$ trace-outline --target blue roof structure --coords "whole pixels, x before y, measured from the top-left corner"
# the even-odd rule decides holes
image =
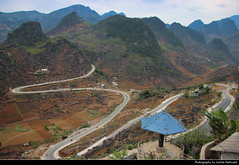
[[[167,113],[163,110],[162,112],[156,114],[149,117],[143,118],[141,120],[141,127],[146,130],[156,132],[163,135],[169,135],[178,133],[187,131],[187,130],[181,121],[175,118]]]

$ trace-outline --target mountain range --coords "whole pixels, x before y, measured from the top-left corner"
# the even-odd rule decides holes
[[[218,39],[219,38],[223,40],[233,56],[237,58],[239,51],[238,45],[239,43],[238,39],[239,35],[239,30],[238,32],[239,26],[239,15],[236,15],[229,18],[225,18],[217,21],[214,21],[209,24],[204,24],[201,20],[197,20],[191,23],[188,27],[199,32],[204,35],[206,42],[209,43],[213,41],[214,39]]]
[[[84,19],[84,21],[94,24],[104,19],[117,14],[119,14],[114,11],[111,11],[102,15],[100,15],[96,12],[88,7],[86,7],[82,5],[75,5],[54,11],[48,14],[41,13],[37,11],[22,11],[10,13],[6,13],[0,12],[0,42],[4,41],[7,37],[7,34],[12,31],[18,27],[23,23],[29,21],[35,21],[40,23],[44,32],[47,32],[51,30],[60,22],[63,17],[71,13],[71,12],[75,12]],[[121,15],[126,15],[123,13],[118,13]]]
[[[76,12],[79,16],[83,18],[84,21],[93,24],[95,24],[102,20],[114,15],[126,15],[123,13],[117,13],[114,11],[110,11],[101,15],[96,12],[88,7],[79,4],[57,10],[50,13],[49,14],[41,13],[37,11],[21,11],[17,12],[9,13],[0,12],[0,42],[3,42],[7,38],[7,34],[12,31],[23,23],[29,21],[36,21],[40,23],[44,32],[48,32],[54,28],[60,21],[64,17],[72,12]],[[235,15],[228,18],[226,18],[218,21],[214,21],[209,24],[204,24],[201,20],[197,20],[191,23],[188,27],[200,32],[204,33],[206,39],[211,41],[214,37],[212,37],[216,35],[216,37],[225,36],[225,35],[230,34],[239,28],[239,15]]]
[[[143,86],[179,86],[189,81],[194,78],[213,70],[219,68],[237,63],[239,59],[238,38],[239,33],[236,26],[235,21],[228,18],[205,25],[202,21],[198,20],[186,27],[178,23],[174,23],[169,26],[157,17],[141,18],[128,18],[122,13],[118,14],[112,11],[101,16],[89,8],[81,5],[76,5],[61,9],[48,14],[44,14],[34,11],[29,12],[1,13],[6,18],[1,20],[2,27],[6,26],[9,32],[6,36],[7,38],[0,47],[0,64],[1,80],[0,87],[3,95],[7,92],[10,87],[15,87],[21,85],[54,80],[76,77],[85,73],[90,69],[90,62],[97,67],[97,71],[109,84],[116,78],[119,84],[137,84]],[[34,74],[41,69],[46,69],[50,72],[42,74]],[[15,29],[11,32],[10,28]],[[2,34],[6,34],[1,30]]]
[[[236,15],[229,18],[225,18],[218,21],[214,21],[208,24],[204,24],[201,20],[197,20],[191,23],[188,27],[197,31],[203,34],[208,42],[215,38],[222,38],[232,34],[238,31],[239,26],[239,15]]]

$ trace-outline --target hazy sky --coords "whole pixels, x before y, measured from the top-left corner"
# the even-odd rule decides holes
[[[145,17],[156,16],[163,20],[165,23],[169,23],[178,22],[186,26],[192,22],[197,19],[201,19],[205,23],[209,23],[214,20],[217,20],[235,15],[239,15],[239,0],[0,0],[0,11],[5,12],[23,11],[36,10],[43,13],[48,13],[58,9],[70,6],[76,4],[81,4],[85,6],[89,6],[93,10],[94,10],[100,14],[113,10],[117,12],[123,12],[129,17]]]

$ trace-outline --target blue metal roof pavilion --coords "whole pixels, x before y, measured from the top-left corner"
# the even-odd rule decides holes
[[[187,131],[187,130],[181,121],[175,118],[167,113],[163,110],[163,111],[154,115],[144,118],[141,119],[141,127],[146,130],[154,132],[159,133],[159,148],[163,148],[164,138],[165,135],[169,135]]]
[[[141,124],[143,129],[154,132],[156,132],[163,135],[169,135],[178,133],[187,131],[187,130],[181,121],[175,118],[167,113],[163,110],[162,112],[156,114],[149,117],[143,118],[141,120]]]

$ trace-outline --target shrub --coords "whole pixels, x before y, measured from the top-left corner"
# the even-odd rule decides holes
[[[135,147],[131,144],[128,145],[128,150],[131,150]]]
[[[79,129],[90,127],[90,124],[86,123],[85,123],[79,127],[81,128]]]
[[[183,96],[187,98],[189,98],[189,91],[185,91],[184,95]]]
[[[204,89],[203,87],[202,95],[204,95],[208,94],[211,90],[212,89],[208,86],[207,85]]]
[[[222,92],[217,92],[218,99],[219,98],[223,97],[222,96]]]
[[[139,94],[138,100],[139,99],[148,99],[146,98],[157,96],[163,98],[165,93],[167,93],[171,91],[169,88],[165,87],[166,88],[162,88],[154,86],[152,87],[151,87],[145,90],[140,93]]]
[[[123,149],[120,151],[116,149],[113,151],[113,156],[109,158],[111,159],[116,160],[122,160],[124,156],[128,155],[127,154],[126,150],[124,149]]]
[[[199,90],[202,90],[204,87],[204,83],[200,83],[198,86]]]
[[[196,159],[198,159],[200,154],[201,148],[203,145],[213,140],[213,137],[206,135],[206,134],[203,130],[199,129],[197,129],[193,131],[185,134],[177,138],[176,141],[172,142],[176,144],[178,142],[184,145],[185,148],[184,153],[187,154],[188,154]]]
[[[49,129],[46,123],[45,126],[44,126],[47,131],[49,131]]]

